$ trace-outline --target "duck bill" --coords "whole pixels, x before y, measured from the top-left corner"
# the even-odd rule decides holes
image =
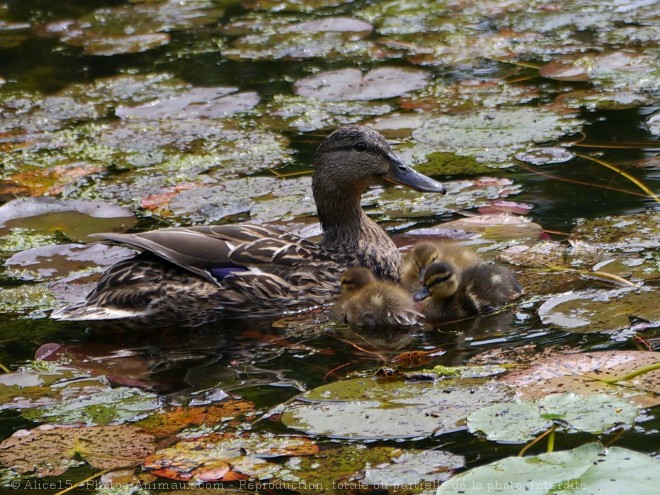
[[[427,287],[424,287],[421,289],[416,293],[415,293],[413,297],[414,301],[421,301],[427,298],[431,295]]]
[[[416,171],[408,166],[396,155],[396,154],[392,153],[388,156],[390,164],[389,170],[385,178],[386,181],[392,183],[406,186],[422,192],[433,192],[445,194],[446,190],[443,184],[427,176]]]

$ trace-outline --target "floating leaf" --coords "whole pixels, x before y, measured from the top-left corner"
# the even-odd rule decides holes
[[[632,425],[638,413],[638,407],[629,401],[602,394],[589,395],[585,397],[574,393],[566,393],[562,394],[553,394],[545,397],[538,402],[544,417],[548,417],[566,422],[572,429],[597,434],[602,433],[611,427],[621,424]]]
[[[521,152],[515,154],[515,158],[518,160],[535,165],[543,165],[561,163],[571,160],[576,156],[564,148],[558,147],[540,147],[538,148],[529,148]]]
[[[280,420],[287,426],[310,434],[328,436],[334,438],[410,438],[442,434],[462,429],[464,420],[471,412],[479,408],[505,399],[510,393],[497,384],[475,379],[448,379],[433,383],[410,383],[394,380],[359,379],[342,381],[315,389],[303,395],[302,400],[314,402],[312,404],[300,403],[290,405]]]
[[[474,433],[478,431],[483,433],[489,441],[522,443],[532,439],[539,433],[548,429],[553,422],[540,416],[538,407],[533,404],[522,402],[496,404],[482,408],[469,415],[467,419],[470,432]]]
[[[213,434],[192,439],[180,441],[173,446],[159,451],[145,460],[142,466],[158,475],[178,480],[227,481],[249,477],[259,479],[268,479],[280,468],[276,465],[263,461],[261,457],[265,458],[298,455],[310,455],[318,451],[318,447],[308,439],[300,437],[250,435],[242,436]]]
[[[294,90],[297,95],[318,98],[324,101],[370,100],[390,98],[404,94],[424,87],[430,78],[426,72],[421,70],[389,67],[384,67],[370,71],[364,77],[359,69],[344,69],[316,74],[298,81],[294,86]]]
[[[231,400],[207,406],[197,406],[185,407],[179,406],[172,410],[163,413],[153,414],[135,424],[158,438],[165,438],[173,435],[186,428],[205,425],[211,427],[250,413],[254,411],[254,404],[248,401]]]
[[[32,231],[52,233],[61,232],[74,241],[87,240],[89,234],[101,232],[108,232],[127,229],[136,223],[136,219],[128,209],[98,201],[72,200],[61,200],[45,197],[39,198],[23,198],[10,201],[0,207],[0,234],[6,229],[28,229]]]
[[[647,289],[623,288],[609,291],[599,290],[590,290],[579,292],[569,292],[555,296],[543,303],[538,309],[538,313],[544,324],[560,328],[565,331],[581,333],[604,332],[615,332],[630,328],[636,319],[641,319],[655,325],[660,324],[660,308],[657,303],[657,294],[654,289]]]
[[[87,245],[79,244],[67,244],[43,246],[30,249],[16,253],[5,262],[9,275],[26,280],[47,280],[63,276],[79,270],[88,270],[94,268],[109,266],[135,255],[135,251],[122,247],[96,243]]]
[[[580,121],[545,110],[521,107],[512,109],[495,109],[464,115],[439,117],[428,121],[420,128],[413,131],[413,138],[422,144],[461,155],[473,156],[480,161],[511,165],[510,158],[517,150],[530,144],[557,139],[562,136],[580,130]]]
[[[259,103],[259,96],[253,92],[237,92],[238,88],[226,87],[217,88],[193,88],[177,96],[158,100],[131,107],[117,107],[116,116],[126,119],[154,120],[163,119],[221,118],[237,113],[247,111]]]
[[[396,491],[404,487],[434,489],[451,475],[452,471],[463,466],[465,460],[460,456],[437,450],[422,451],[413,449],[406,452],[401,449],[389,447],[374,447],[368,448],[363,445],[355,444],[339,448],[326,449],[311,457],[289,460],[272,481],[302,493],[331,493],[375,489]]]
[[[625,252],[638,251],[644,249],[655,249],[660,248],[660,211],[652,210],[651,211],[637,214],[630,214],[623,216],[610,216],[585,220],[587,219],[578,220],[576,227],[571,232],[571,239],[587,242],[603,249],[614,250],[620,250]]]
[[[638,412],[638,407],[629,401],[603,394],[584,396],[573,393],[550,394],[537,402],[522,402],[495,404],[476,411],[468,417],[468,427],[471,432],[481,431],[490,441],[521,443],[531,440],[539,433],[548,429],[558,419],[560,426],[583,432],[602,433],[612,427],[621,424],[633,425]]]
[[[459,494],[463,495],[480,494],[501,486],[510,493],[541,495],[549,495],[557,493],[569,493],[573,495],[587,495],[596,493],[604,495],[615,495],[623,491],[633,493],[654,493],[660,480],[660,463],[649,456],[620,447],[604,448],[597,444],[587,444],[571,450],[526,457],[509,457],[468,471],[452,478],[438,489],[437,495]]]
[[[626,387],[608,384],[604,380],[615,381],[634,371],[657,364],[659,360],[657,353],[636,351],[606,351],[595,353],[578,353],[563,355],[557,355],[539,359],[531,367],[509,373],[501,380],[514,388],[522,398],[539,398],[554,393],[571,391],[583,395],[587,395],[603,393],[612,396],[626,398],[644,408],[660,404],[658,396],[660,389],[660,370],[652,371],[638,376],[630,380]]]
[[[134,421],[147,412],[156,410],[161,404],[159,399],[155,394],[128,387],[118,387],[114,388],[97,386],[87,389],[75,387],[62,389],[61,400],[48,406],[23,411],[23,415],[28,419],[35,421],[65,424],[84,424],[89,426],[104,425],[111,423]]]
[[[112,469],[120,467],[135,465],[155,450],[153,437],[132,426],[120,425],[82,428],[78,427],[41,427],[30,431],[20,430],[0,444],[0,464],[7,466],[21,473],[33,473],[38,477],[62,475],[69,467],[69,463],[74,457],[79,456],[96,469]]]

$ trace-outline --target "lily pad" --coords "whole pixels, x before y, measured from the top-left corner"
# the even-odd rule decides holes
[[[464,428],[464,420],[472,412],[480,407],[504,400],[511,393],[495,383],[477,379],[449,379],[433,383],[407,383],[395,380],[359,379],[341,381],[315,389],[303,395],[300,402],[289,406],[280,420],[287,426],[310,434],[328,436],[334,438],[414,438],[453,432]]]
[[[111,246],[100,243],[86,244],[66,244],[43,246],[34,248],[19,252],[11,256],[5,263],[8,275],[25,280],[36,280],[41,281],[61,277],[76,271],[109,266],[135,255],[135,251],[119,246]]]
[[[365,75],[358,69],[344,69],[319,73],[296,82],[293,89],[297,95],[317,98],[324,101],[369,100],[392,98],[424,87],[430,79],[429,74],[422,70],[390,67],[382,67],[372,70]]]
[[[584,241],[608,250],[618,250],[626,252],[633,252],[648,249],[660,249],[660,211],[652,210],[647,212],[622,216],[611,216],[585,220],[587,219],[578,220],[576,227],[571,232],[571,239]]]
[[[514,371],[502,378],[503,382],[515,388],[518,395],[524,398],[540,398],[549,394],[571,391],[581,395],[604,394],[627,399],[642,407],[649,407],[660,404],[658,396],[660,389],[660,369],[634,377],[624,387],[606,382],[619,380],[628,374],[660,362],[657,353],[637,351],[605,351],[592,353],[578,353],[545,357],[537,360],[533,366],[525,369]]]
[[[271,482],[301,493],[339,493],[378,489],[398,493],[401,489],[405,493],[413,493],[437,488],[439,484],[450,476],[453,470],[461,468],[465,462],[461,456],[438,450],[414,450],[407,451],[391,447],[368,447],[356,444],[343,447],[325,449],[310,457],[289,460]]]
[[[579,292],[569,292],[553,297],[542,304],[538,309],[538,313],[544,324],[553,326],[569,332],[583,333],[602,332],[615,332],[630,328],[634,320],[641,319],[655,325],[660,324],[660,308],[657,303],[657,294],[655,290],[648,288],[623,288],[611,291],[595,290],[590,290]]]
[[[651,457],[628,449],[617,447],[605,448],[597,444],[587,444],[568,451],[548,453],[526,457],[509,457],[471,470],[456,476],[443,484],[437,491],[437,495],[463,494],[481,494],[489,490],[499,490],[511,494],[547,495],[559,493],[569,493],[573,495],[588,495],[596,493],[606,495],[615,495],[623,491],[632,493],[647,494],[655,493],[660,479],[660,463]]]
[[[125,425],[81,428],[77,427],[40,427],[32,431],[19,430],[0,444],[0,464],[10,467],[20,473],[32,473],[38,477],[62,475],[69,467],[74,457],[79,456],[96,469],[113,469],[121,467],[135,465],[156,449],[152,435],[141,432],[138,428]]]
[[[482,432],[488,440],[499,442],[523,443],[534,438],[536,434],[547,430],[553,423],[549,420],[540,416],[538,406],[525,402],[515,402],[511,403],[494,404],[478,410],[469,415],[467,419],[470,432]]]
[[[536,403],[527,401],[492,405],[474,412],[468,418],[468,427],[471,432],[482,432],[490,441],[521,443],[531,440],[539,433],[548,429],[555,421],[559,420],[559,426],[583,432],[598,434],[620,424],[633,425],[638,412],[638,407],[629,401],[603,394],[584,396],[573,393],[550,394]]]
[[[193,88],[177,96],[145,103],[137,106],[129,107],[120,106],[116,110],[116,115],[121,118],[128,119],[151,120],[165,119],[222,118],[233,114],[247,111],[259,103],[259,96],[253,92],[237,92],[238,88],[226,87],[216,88]]]
[[[223,55],[232,60],[244,61],[249,60],[301,60],[320,57],[333,59],[350,57],[355,58],[368,55],[375,45],[372,41],[362,41],[372,32],[372,25],[362,20],[338,16],[326,17],[298,22],[293,19],[265,15],[257,16],[252,15],[244,19],[238,19],[223,28],[227,34],[244,34],[223,51]]]
[[[11,229],[21,229],[37,233],[52,233],[61,232],[70,239],[75,241],[88,240],[87,236],[92,233],[118,231],[126,230],[136,223],[136,219],[130,211],[118,206],[98,201],[72,200],[61,200],[45,197],[38,198],[23,198],[14,200],[0,206],[0,235]]]
[[[418,143],[448,152],[453,152],[459,155],[473,156],[479,161],[496,164],[512,165],[511,156],[519,149],[538,142],[554,140],[579,130],[581,121],[545,110],[521,107],[512,109],[496,109],[464,115],[440,117],[429,121],[422,127],[413,131],[413,137]]]
[[[173,435],[186,428],[206,425],[210,427],[242,417],[254,411],[254,404],[248,401],[231,400],[222,402],[207,406],[177,407],[172,410],[156,414],[152,414],[148,417],[139,421],[136,425],[158,438],[165,438]]]
[[[213,434],[192,439],[180,441],[173,446],[160,450],[145,460],[142,467],[158,475],[178,480],[229,481],[248,478],[267,479],[280,469],[278,465],[263,461],[262,458],[302,455],[310,455],[318,451],[318,447],[310,440],[300,437],[270,436],[253,435],[241,436]]]
[[[47,29],[53,34],[60,34],[62,42],[70,45],[82,47],[86,54],[104,56],[142,52],[169,43],[170,37],[167,32],[212,23],[222,16],[223,11],[210,1],[203,0],[192,2],[182,2],[167,0],[162,2],[143,2],[98,9],[76,22],[70,22],[63,30],[57,23]]]
[[[87,390],[74,387],[70,389],[64,388],[61,392],[60,401],[47,407],[39,407],[23,411],[24,417],[33,421],[63,424],[84,424],[88,426],[104,425],[137,420],[146,413],[156,410],[161,404],[157,395],[139,390],[135,388],[123,387],[112,388],[108,387],[93,387]]]

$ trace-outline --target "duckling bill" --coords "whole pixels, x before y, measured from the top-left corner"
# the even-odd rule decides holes
[[[414,325],[419,322],[422,316],[415,308],[413,300],[406,290],[391,282],[376,279],[371,271],[363,267],[352,267],[345,271],[340,278],[341,288],[341,294],[332,310],[334,319],[358,327],[404,327]]]
[[[438,322],[453,320],[490,313],[522,294],[522,288],[511,271],[504,267],[487,263],[480,263],[462,270],[450,262],[433,262],[424,270],[423,286],[413,297],[415,301],[422,301],[422,312],[427,319]]]
[[[442,184],[411,169],[396,155],[382,135],[370,128],[358,124],[338,128],[323,141],[316,152],[312,188],[323,233],[321,241],[316,243],[278,229],[249,223],[229,225],[172,228],[133,234],[99,233],[100,239],[135,249],[140,253],[107,269],[85,301],[52,312],[55,319],[118,322],[123,326],[128,319],[137,326],[171,325],[192,326],[232,316],[267,316],[313,308],[328,300],[336,290],[340,275],[346,268],[355,265],[367,267],[380,278],[399,281],[402,270],[401,255],[385,231],[366,215],[359,204],[361,196],[371,184],[385,181],[403,185],[420,191],[445,193]]]

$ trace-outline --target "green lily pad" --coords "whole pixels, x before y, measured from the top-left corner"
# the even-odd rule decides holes
[[[476,411],[468,417],[468,428],[473,433],[480,431],[489,441],[523,443],[534,438],[537,434],[546,430],[552,426],[553,422],[559,420],[560,427],[597,434],[601,433],[617,425],[624,424],[633,425],[639,411],[638,407],[630,401],[603,394],[584,396],[573,393],[550,394],[537,402],[521,401],[523,402],[495,404]]]
[[[578,221],[576,226],[571,232],[571,239],[588,242],[603,249],[631,252],[647,249],[660,249],[660,211],[652,210],[647,212],[622,216],[611,216]]]
[[[615,425],[624,424],[632,425],[639,412],[638,407],[629,401],[603,394],[590,395],[585,397],[574,393],[565,393],[563,394],[553,394],[545,397],[538,402],[543,416],[564,421],[573,429],[596,434],[602,433]]]
[[[512,109],[494,109],[472,114],[440,117],[429,121],[422,127],[413,131],[413,138],[424,145],[460,155],[473,156],[479,161],[495,164],[512,165],[511,156],[519,149],[534,143],[558,139],[564,135],[578,131],[581,121],[545,110],[523,107]]]
[[[482,432],[488,440],[499,442],[523,443],[532,439],[539,433],[544,431],[553,425],[551,421],[540,416],[538,407],[533,404],[522,402],[496,404],[482,408],[469,415],[467,419],[470,432]]]
[[[604,332],[615,332],[630,328],[634,319],[642,319],[654,325],[660,324],[660,308],[657,304],[657,294],[655,290],[650,288],[624,288],[609,291],[599,290],[588,290],[580,292],[569,292],[555,296],[543,303],[538,309],[538,313],[544,324],[553,326],[569,332],[583,333]]]
[[[407,383],[402,381],[365,379],[364,378],[341,381],[317,388],[303,395],[301,401],[288,407],[280,420],[287,426],[310,434],[328,436],[334,438],[411,438],[442,434],[463,429],[465,418],[476,409],[503,400],[511,395],[509,391],[495,383],[481,379],[449,379],[433,383]]]
[[[157,395],[133,388],[125,387],[110,388],[96,385],[87,389],[76,387],[69,388],[65,387],[61,390],[59,400],[47,407],[40,407],[24,410],[22,414],[25,418],[35,421],[62,424],[84,424],[88,426],[106,425],[110,423],[124,422],[137,420],[146,413],[157,409],[161,404]]]
[[[112,469],[136,464],[156,449],[153,437],[132,426],[118,425],[119,426],[81,427],[41,427],[30,431],[20,430],[0,444],[0,464],[10,467],[20,473],[33,473],[38,477],[62,475],[72,464],[74,457],[79,456],[93,467],[99,469]]]
[[[660,481],[660,463],[651,457],[628,449],[617,447],[605,448],[597,444],[587,444],[568,451],[548,453],[526,457],[509,457],[471,470],[456,476],[443,484],[437,491],[437,495],[463,494],[481,494],[487,491],[504,491],[508,494],[543,495],[557,494],[586,495],[594,494],[613,495],[621,493],[651,494],[655,492]]]

